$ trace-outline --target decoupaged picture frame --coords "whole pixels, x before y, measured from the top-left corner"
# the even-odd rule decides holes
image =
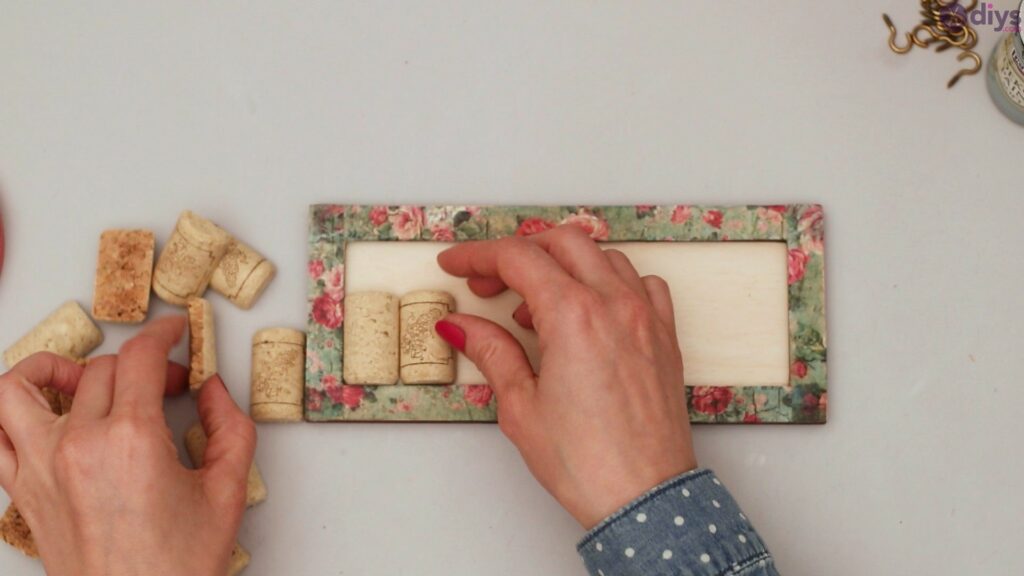
[[[766,206],[711,206],[677,205],[525,207],[494,206],[387,206],[322,204],[310,207],[308,317],[305,407],[307,421],[496,422],[496,400],[486,383],[445,386],[350,386],[342,383],[342,364],[346,246],[348,242],[454,242],[491,239],[535,233],[567,222],[582,226],[599,242],[782,242],[786,244],[788,296],[789,382],[783,385],[731,386],[728,381],[715,386],[687,386],[688,407],[692,422],[749,424],[766,423],[820,424],[827,419],[827,342],[825,308],[824,220],[822,207],[812,204]]]

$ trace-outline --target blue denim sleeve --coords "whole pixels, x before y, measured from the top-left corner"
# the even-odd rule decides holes
[[[699,469],[681,475],[654,488],[608,518],[590,531],[579,544],[577,548],[592,576],[670,576],[689,575],[728,576],[778,576],[772,557],[763,542],[730,494],[710,470]]]

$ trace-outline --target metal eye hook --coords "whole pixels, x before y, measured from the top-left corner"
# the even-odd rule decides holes
[[[970,75],[974,75],[980,72],[982,68],[982,59],[975,51],[963,51],[957,58],[958,61],[962,61],[969,58],[973,60],[975,64],[973,68],[968,68],[960,70],[948,83],[947,88],[952,88],[963,76]]]
[[[890,32],[888,44],[892,51],[898,54],[904,54],[910,51],[915,46],[915,39],[911,33],[907,33],[908,44],[902,47],[896,44],[896,39],[899,34],[894,24],[891,19],[887,14],[883,14],[883,19]]]
[[[942,39],[942,38],[931,26],[924,24],[920,24],[914,28],[910,34],[910,40],[915,45],[922,48],[927,48],[933,43]],[[921,39],[919,35],[922,31],[927,33],[932,37],[930,38]]]

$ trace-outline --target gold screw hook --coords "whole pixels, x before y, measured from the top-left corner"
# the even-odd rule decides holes
[[[973,68],[968,68],[960,70],[948,83],[947,88],[951,88],[964,76],[978,74],[982,68],[982,59],[976,52],[969,50],[961,52],[957,59],[959,62],[969,58],[973,60],[975,64]]]
[[[888,44],[892,51],[898,54],[904,54],[910,51],[914,47],[915,39],[911,33],[907,33],[908,44],[902,48],[896,43],[896,39],[899,34],[894,24],[888,14],[883,14],[883,19],[890,32]]]

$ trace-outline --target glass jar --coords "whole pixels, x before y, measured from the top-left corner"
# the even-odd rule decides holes
[[[1018,17],[1016,29],[998,42],[991,56],[988,68],[988,87],[993,100],[999,109],[1017,123],[1024,125],[1024,27]],[[1022,2],[1020,15],[1024,16],[1024,2]]]

